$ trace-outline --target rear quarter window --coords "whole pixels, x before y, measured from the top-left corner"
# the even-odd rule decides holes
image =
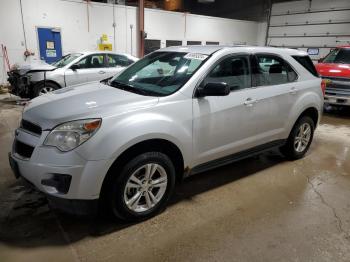
[[[319,77],[319,75],[312,61],[309,56],[292,56],[295,60],[311,73],[313,75],[316,77]]]
[[[297,73],[293,69],[287,62],[280,57],[270,54],[256,54],[254,59],[252,60],[253,86],[265,86],[286,84],[287,83],[296,81],[298,77]]]

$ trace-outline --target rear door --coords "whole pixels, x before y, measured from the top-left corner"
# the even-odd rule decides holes
[[[294,70],[282,57],[272,54],[256,54],[251,58],[252,72],[252,83],[254,91],[251,98],[254,102],[252,105],[252,121],[250,125],[250,129],[255,129],[257,135],[252,139],[258,144],[263,144],[285,138],[286,130],[286,123],[295,101],[298,93],[300,83],[296,81],[298,76]]]

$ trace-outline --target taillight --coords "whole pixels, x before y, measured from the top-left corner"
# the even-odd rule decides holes
[[[323,94],[324,96],[325,94],[325,93],[327,85],[327,80],[323,79],[321,83],[321,87]]]

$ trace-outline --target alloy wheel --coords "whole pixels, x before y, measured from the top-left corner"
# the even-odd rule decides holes
[[[294,147],[296,151],[296,152],[300,153],[304,151],[307,147],[309,144],[311,137],[312,129],[309,123],[303,123],[299,128],[296,136],[294,140]]]
[[[144,212],[149,210],[158,204],[162,199],[165,194],[167,188],[168,180],[168,176],[165,170],[161,165],[154,163],[149,163],[142,166],[135,171],[129,178],[126,184],[124,191],[124,202],[128,208],[132,211],[137,213]]]
[[[40,96],[46,94],[55,90],[53,87],[44,87],[40,90],[39,95]]]

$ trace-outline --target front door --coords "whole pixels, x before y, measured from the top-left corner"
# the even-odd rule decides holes
[[[40,59],[43,60],[48,63],[52,63],[58,61],[62,56],[61,35],[61,33],[59,29],[55,28],[37,28],[38,37],[39,43]]]
[[[194,118],[193,123],[194,153],[195,165],[200,164],[242,151],[251,147],[251,138],[256,136],[256,130],[251,128],[254,117],[254,110],[250,99],[252,98],[255,90],[251,88],[251,76],[249,62],[249,55],[234,55],[225,58],[218,63],[205,78],[201,84],[203,88],[207,82],[225,82],[230,86],[231,92],[228,96],[218,97],[193,98],[193,110]]]
[[[78,62],[75,64],[79,66],[77,70],[67,69],[65,73],[66,85],[69,86],[89,82],[101,80],[106,78],[107,68],[105,58],[105,54],[92,54],[84,57]]]

